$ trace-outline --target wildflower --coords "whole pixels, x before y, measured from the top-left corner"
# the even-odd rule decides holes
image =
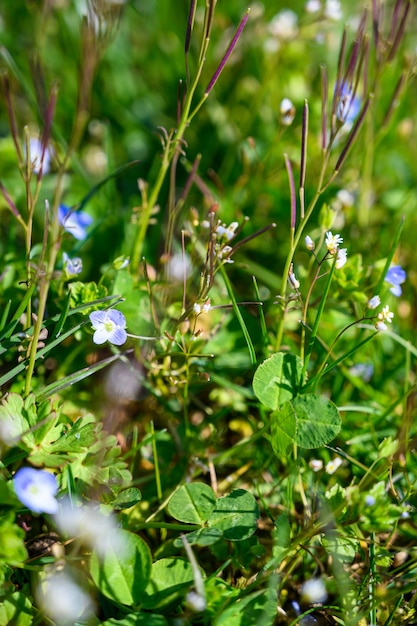
[[[285,97],[280,104],[280,115],[281,123],[285,126],[290,126],[294,120],[296,111],[294,106],[291,100]]]
[[[43,148],[42,143],[37,137],[32,137],[29,141],[29,147],[30,159],[32,170],[37,175],[41,170],[44,175],[50,171],[51,153],[50,148],[46,147],[43,153]],[[42,160],[42,152],[43,154],[43,161]]]
[[[337,118],[342,124],[346,124],[349,128],[352,125],[359,113],[360,109],[360,99],[354,95],[351,87],[348,87],[346,83],[341,85],[340,91],[338,94],[338,103],[336,113]],[[336,85],[336,93],[338,90],[338,85]]]
[[[94,311],[89,316],[95,332],[93,336],[93,342],[100,345],[108,341],[113,344],[119,346],[125,343],[127,338],[127,334],[125,330],[126,326],[126,320],[123,314],[119,311],[115,309],[110,309],[105,311]]]
[[[201,312],[201,305],[198,303],[194,303],[193,308],[194,313],[197,315],[199,315]]]
[[[340,189],[337,193],[336,195],[341,207],[349,207],[353,206],[355,199],[354,194],[345,189]]]
[[[65,275],[68,279],[73,277],[81,273],[83,268],[82,259],[78,257],[74,257],[72,260],[64,251],[63,256],[63,266]]]
[[[380,305],[381,301],[379,295],[374,295],[368,302],[368,308],[372,310],[375,309]]]
[[[293,267],[291,264],[291,266],[288,277],[288,281],[290,285],[294,290],[298,290],[300,286],[300,283],[296,277],[293,271]]]
[[[305,582],[304,582],[301,588],[301,598],[307,603],[312,604],[321,603],[325,602],[328,596],[324,581],[320,578],[313,578]]]
[[[189,277],[192,272],[192,264],[190,258],[187,254],[177,253],[169,258],[167,265],[167,276],[171,281],[175,282],[179,282]]]
[[[336,265],[336,269],[340,269],[341,268],[346,264],[347,258],[347,250],[346,248],[342,248],[337,251],[337,257],[335,267]]]
[[[305,6],[305,8],[306,12],[310,13],[314,13],[319,12],[321,8],[321,4],[320,0],[308,0],[308,1]]]
[[[92,503],[80,506],[74,506],[67,500],[65,500],[55,518],[59,530],[66,535],[78,539],[91,550],[96,550],[100,557],[104,557],[110,546],[113,551],[119,552],[124,549],[123,539],[114,521],[114,517],[104,514]]]
[[[365,498],[365,505],[368,506],[373,506],[376,502],[376,501],[375,497],[370,494],[368,494]]]
[[[316,472],[320,471],[323,467],[323,461],[320,459],[312,459],[309,461],[309,465],[311,469],[315,472]]]
[[[228,242],[229,241],[235,237],[236,233],[237,232],[235,232],[239,225],[238,222],[233,222],[228,226],[226,228],[226,224],[220,224],[220,221],[215,231],[220,238],[224,236]]]
[[[375,325],[376,330],[381,331],[386,331],[387,327],[386,323],[392,323],[392,319],[394,318],[394,314],[389,310],[389,306],[387,304],[379,314],[378,312],[377,321]]]
[[[44,582],[44,584],[38,588],[37,594],[38,600],[46,614],[55,622],[61,626],[71,626],[81,618],[88,617],[93,611],[93,604],[88,594],[81,589],[67,573],[63,573],[49,575]]]
[[[185,600],[187,606],[191,611],[195,613],[199,613],[204,611],[207,605],[206,600],[203,596],[191,590],[187,595]]]
[[[343,462],[341,458],[339,457],[335,457],[334,459],[330,461],[326,464],[325,469],[326,473],[330,475],[334,474]]]
[[[315,244],[311,237],[307,235],[305,238],[305,244],[306,248],[310,251],[314,251],[315,247]]]
[[[208,312],[211,308],[211,302],[209,298],[203,305],[202,307],[202,311],[204,312]]]
[[[58,488],[56,477],[50,472],[29,467],[23,467],[17,471],[13,478],[14,489],[18,498],[27,508],[36,513],[46,513],[53,514],[58,511],[58,503],[55,498]]]
[[[393,286],[389,289],[394,296],[399,297],[402,293],[402,289],[400,285],[405,282],[406,278],[406,273],[401,266],[398,265],[390,267],[385,277],[385,281]]]
[[[339,249],[339,244],[343,243],[343,239],[339,234],[333,235],[331,231],[327,231],[326,234],[325,244],[329,253],[334,257],[337,253]]]
[[[371,379],[374,372],[374,368],[372,364],[358,363],[354,365],[349,369],[350,374],[361,378],[364,382],[368,383]]]
[[[92,217],[86,213],[81,211],[74,211],[65,205],[61,204],[58,209],[58,220],[65,230],[74,236],[77,240],[84,240],[87,236],[86,227],[90,226],[93,221]]]
[[[298,32],[298,18],[296,13],[288,9],[280,12],[273,17],[269,24],[269,30],[272,35],[281,40],[288,40],[294,38]]]
[[[325,9],[325,16],[330,19],[337,21],[341,20],[343,17],[342,9],[341,8],[341,4],[339,0],[326,0]]]

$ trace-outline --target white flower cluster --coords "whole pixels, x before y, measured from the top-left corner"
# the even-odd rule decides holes
[[[336,269],[342,268],[345,264],[347,260],[347,248],[339,248],[340,244],[343,243],[343,238],[338,234],[333,235],[331,231],[327,231],[326,234],[325,244],[330,255],[334,257],[336,255]]]
[[[381,331],[386,331],[388,328],[386,323],[392,323],[392,319],[394,318],[394,313],[391,312],[388,305],[383,307],[382,311],[378,313],[377,320],[375,324],[376,330]]]

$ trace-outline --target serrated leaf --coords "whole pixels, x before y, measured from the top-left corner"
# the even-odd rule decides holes
[[[183,485],[172,497],[167,508],[170,515],[176,519],[185,523],[202,524],[209,518],[214,509],[216,501],[216,497],[212,489],[206,484],[197,482]]]
[[[226,496],[217,499],[216,506],[213,512],[207,521],[208,527],[220,529],[223,533],[224,538],[233,541],[238,541],[249,538],[256,531],[259,514],[259,510],[255,498],[248,492],[242,489],[236,489]]]
[[[108,545],[104,557],[93,551],[90,563],[90,570],[92,578],[98,589],[107,597],[117,602],[131,606],[139,602],[150,578],[151,566],[151,555],[147,545],[139,536],[124,530],[119,530],[113,535],[108,537]]]
[[[303,367],[301,359],[296,355],[280,352],[273,355],[262,363],[256,370],[253,381],[253,387],[255,394],[262,403],[272,410],[276,410],[286,402],[295,396],[302,383],[301,379]]]

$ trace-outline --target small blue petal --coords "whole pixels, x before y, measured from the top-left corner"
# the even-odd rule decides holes
[[[37,513],[48,513],[52,514],[58,512],[58,503],[55,498],[58,489],[58,485],[55,476],[49,472],[28,467],[25,467],[18,470],[13,479],[14,488],[17,496],[22,503],[30,510]]]
[[[85,239],[87,236],[86,227],[92,224],[93,218],[85,212],[79,211],[75,211],[62,204],[58,207],[58,219],[60,223],[66,231],[73,235],[76,239],[81,240]]]

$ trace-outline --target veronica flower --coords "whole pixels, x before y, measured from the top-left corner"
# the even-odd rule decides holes
[[[32,137],[29,141],[29,145],[30,159],[32,170],[37,175],[42,168],[42,174],[47,174],[50,170],[51,154],[50,148],[46,146],[44,153],[42,163],[42,152],[43,150],[42,143],[37,137]]]
[[[18,498],[27,508],[36,513],[46,513],[53,514],[58,512],[58,503],[55,497],[58,490],[58,485],[55,476],[49,472],[28,467],[23,467],[17,471],[13,479],[13,483],[16,494]]]
[[[93,338],[93,342],[99,345],[108,341],[113,344],[119,346],[125,343],[127,338],[126,327],[126,320],[123,314],[119,311],[115,309],[111,309],[104,311],[95,311],[90,314],[89,317],[95,331]]]
[[[351,87],[350,87],[345,83],[341,85],[340,91],[338,94],[338,103],[336,113],[337,119],[342,123],[350,127],[352,126],[360,111],[360,99],[354,95]],[[336,90],[338,90],[338,85],[336,85]]]
[[[82,259],[78,257],[74,257],[72,260],[64,251],[63,256],[63,264],[64,272],[67,278],[71,278],[81,273],[83,268]]]
[[[86,228],[92,224],[94,218],[82,211],[75,211],[62,204],[58,207],[58,220],[65,230],[74,236],[77,240],[84,240],[87,236]]]
[[[389,268],[389,269],[385,277],[385,281],[392,285],[390,292],[398,298],[402,293],[402,289],[400,285],[405,282],[406,278],[406,272],[398,265],[397,265]]]

